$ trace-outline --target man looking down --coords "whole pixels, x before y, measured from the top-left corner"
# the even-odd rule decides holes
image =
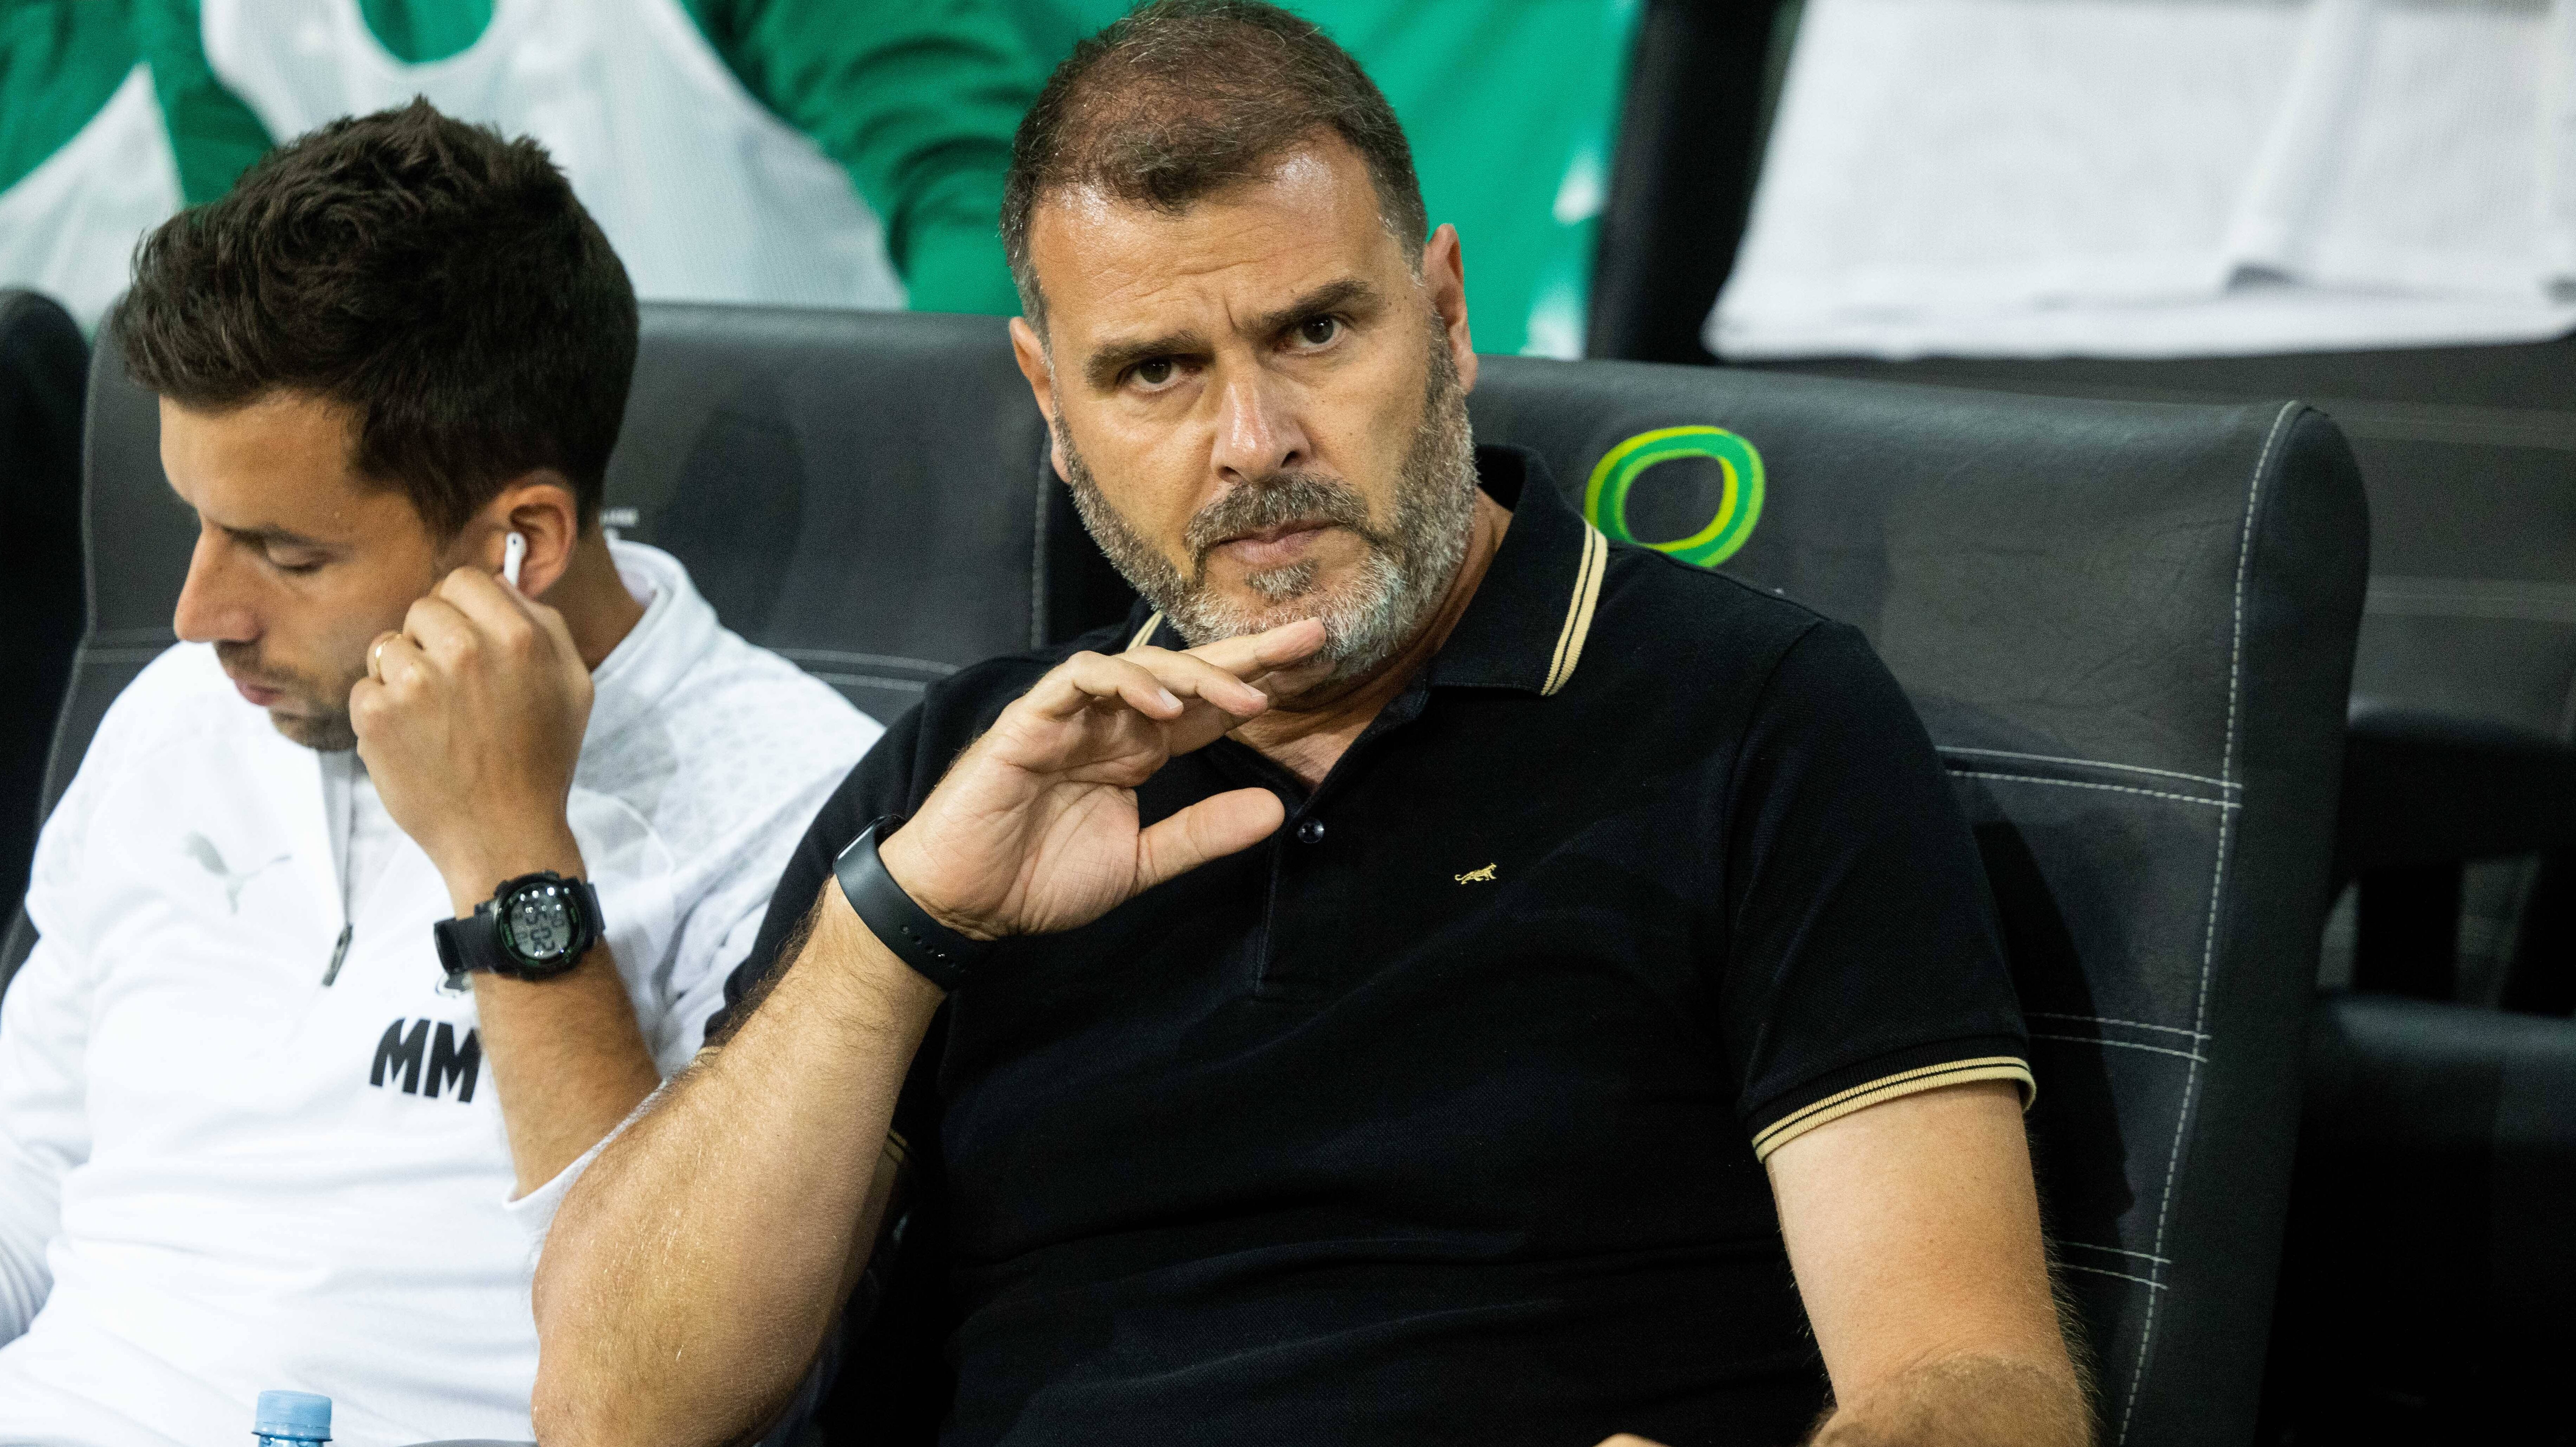
[[[1066,652],[986,663],[937,686],[827,805],[795,858],[707,1053],[595,1161],[567,1198],[540,1266],[538,1426],[551,1446],[741,1441],[787,1399],[898,1210],[945,1242],[925,1318],[955,1370],[941,1440],[948,1443],[1592,1444],[1622,1432],[1670,1443],[1783,1443],[1833,1400],[1819,1442],[2063,1446],[2088,1440],[2088,1407],[2054,1313],[2021,1121],[2024,1037],[1965,826],[1907,701],[1853,629],[1648,550],[1608,546],[1527,453],[1473,447],[1464,398],[1476,378],[1455,232],[1427,229],[1402,135],[1372,84],[1315,28],[1267,5],[1175,1],[1138,10],[1074,54],[1021,126],[1003,224],[1026,310],[1012,337],[1086,522],[1146,600],[1127,624]],[[901,1404],[843,1397],[861,1433]]]
[[[598,505],[637,350],[637,307],[619,260],[542,151],[415,106],[328,126],[269,156],[226,199],[168,222],[142,248],[112,335],[136,379],[159,394],[164,469],[201,526],[173,624],[179,638],[116,699],[42,837],[27,908],[42,936],[0,1012],[0,1441],[128,1447],[244,1441],[260,1390],[328,1393],[344,1447],[526,1435],[537,1345],[526,1299],[530,1256],[559,1177],[691,1053],[801,828],[878,730],[825,686],[725,630],[672,556],[603,536]]]

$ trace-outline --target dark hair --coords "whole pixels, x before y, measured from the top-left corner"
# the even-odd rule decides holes
[[[108,325],[136,382],[185,407],[223,411],[278,393],[315,395],[356,411],[352,467],[362,478],[405,491],[434,535],[451,537],[506,484],[533,469],[552,468],[572,485],[585,527],[595,518],[637,356],[638,315],[632,286],[613,249],[540,145],[451,119],[418,98],[406,107],[328,124],[265,156],[222,199],[171,218],[137,247],[132,287]]]
[[[1043,331],[1043,298],[1029,260],[1029,228],[1036,201],[1049,190],[1078,186],[1175,214],[1219,189],[1262,177],[1276,158],[1325,132],[1336,134],[1358,153],[1370,172],[1382,223],[1417,263],[1429,228],[1409,145],[1391,106],[1353,58],[1314,24],[1275,6],[1247,0],[1153,0],[1083,41],[1055,71],[1017,130],[1002,209],[1001,232],[1025,313]]]

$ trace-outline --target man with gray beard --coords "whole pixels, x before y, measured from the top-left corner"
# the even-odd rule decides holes
[[[1067,60],[1020,128],[1002,224],[1025,307],[1011,334],[1083,518],[1144,599],[1126,623],[1060,651],[981,664],[937,686],[848,779],[809,832],[697,1063],[603,1151],[564,1203],[538,1271],[538,1431],[549,1446],[749,1441],[780,1411],[850,1309],[836,1424],[845,1440],[1028,1443],[1558,1444],[1832,1442],[2074,1447],[2090,1438],[2084,1387],[2055,1316],[2020,1114],[2033,1082],[1971,840],[1921,725],[1857,631],[1588,527],[1531,455],[1472,444],[1464,399],[1476,380],[1457,233],[1428,226],[1402,133],[1373,84],[1311,24],[1242,0],[1158,0],[1114,24]]]

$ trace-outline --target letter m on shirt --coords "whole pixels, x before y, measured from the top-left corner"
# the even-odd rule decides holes
[[[433,1021],[396,1019],[381,1036],[370,1072],[370,1086],[382,1087],[393,1077],[404,1093],[437,1097],[453,1085],[455,1100],[469,1104],[473,1099],[481,1064],[478,1032],[469,1026],[460,1041],[452,1024],[446,1023]],[[421,1090],[425,1064],[428,1089]]]

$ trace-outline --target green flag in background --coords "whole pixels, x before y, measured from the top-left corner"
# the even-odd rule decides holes
[[[121,286],[135,238],[180,206],[214,199],[274,140],[423,93],[450,113],[544,141],[613,239],[645,298],[1015,312],[994,226],[1012,130],[1052,64],[1127,8],[1127,0],[0,0],[0,283],[50,291],[90,325]],[[1604,195],[1637,0],[1291,0],[1351,50],[1387,93],[1411,137],[1431,219],[1455,223],[1464,239],[1472,320],[1481,350],[1575,356],[1582,350],[1595,217]]]
[[[267,146],[343,116],[398,105],[421,93],[447,113],[541,140],[568,174],[648,299],[1006,312],[1017,310],[994,227],[1012,132],[1046,71],[993,0],[0,0],[0,283],[49,291],[91,325],[120,288],[135,239],[178,207],[218,197]]]
[[[1582,353],[1597,214],[1606,196],[1638,0],[1286,0],[1288,8],[1316,22],[1352,53],[1385,93],[1409,134],[1431,223],[1454,223],[1462,237],[1471,319],[1479,351],[1573,357]],[[1131,7],[1125,0],[1002,0],[1050,64]]]

